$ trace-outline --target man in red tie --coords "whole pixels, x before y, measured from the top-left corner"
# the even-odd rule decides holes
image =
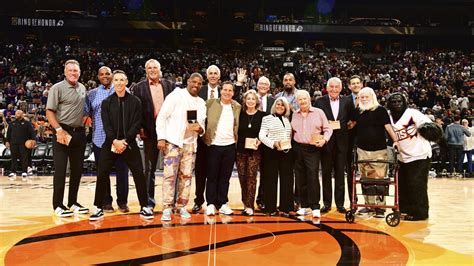
[[[159,151],[157,145],[156,122],[155,122],[165,98],[175,89],[175,84],[168,80],[162,79],[161,64],[155,59],[150,59],[145,63],[146,79],[141,81],[129,89],[140,99],[142,104],[142,127],[140,130],[140,136],[144,142],[145,164],[145,175],[147,179],[148,203],[148,207],[153,209],[155,206],[154,192],[155,188],[155,174]]]

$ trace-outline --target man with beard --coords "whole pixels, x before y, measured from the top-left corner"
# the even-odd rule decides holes
[[[198,137],[195,167],[195,194],[194,205],[192,209],[192,213],[199,213],[205,200],[204,195],[206,184],[207,145],[204,144],[202,137]],[[220,69],[216,65],[212,65],[207,68],[206,73],[208,84],[203,86],[198,92],[198,96],[205,101],[209,99],[215,99],[220,97]]]
[[[165,98],[176,87],[173,83],[165,79],[160,78],[162,75],[160,63],[154,59],[150,59],[145,63],[146,79],[141,81],[134,86],[130,88],[134,95],[138,97],[142,104],[143,111],[141,114],[141,118],[142,126],[139,133],[144,143],[145,163],[145,176],[147,179],[148,203],[148,207],[154,208],[156,203],[154,198],[155,192],[155,174],[159,151],[157,147],[156,126],[155,122]]]
[[[294,75],[291,73],[286,73],[283,78],[283,82],[284,90],[278,93],[275,97],[275,98],[284,97],[287,99],[293,112],[299,109],[299,107],[298,103],[296,99],[296,94],[298,90],[296,89],[295,85],[296,83]]]
[[[399,143],[400,153],[398,159],[400,163],[398,188],[399,192],[399,203],[401,213],[406,213],[405,220],[426,220],[429,216],[429,203],[427,190],[428,174],[431,163],[432,150],[429,141],[436,141],[441,137],[442,133],[440,129],[427,117],[418,110],[407,108],[408,103],[406,97],[400,93],[394,93],[388,97],[388,106],[390,119]]]
[[[365,86],[358,94],[358,111],[354,116],[354,122],[358,124],[356,128],[357,136],[356,141],[358,160],[379,161],[388,161],[387,141],[384,133],[387,132],[396,145],[398,145],[397,138],[392,128],[390,120],[386,109],[378,103],[375,93],[371,88]],[[358,165],[362,178],[366,179],[384,179],[387,174],[388,165],[385,163],[378,163],[373,162],[369,163],[362,163]],[[384,195],[364,195],[366,205],[385,205],[385,199]],[[384,218],[384,209],[375,207],[375,213],[377,218]],[[370,208],[363,208],[357,214],[367,214],[373,210]]]
[[[190,194],[192,174],[196,157],[197,143],[198,136],[204,133],[206,114],[206,105],[203,99],[197,96],[202,85],[203,77],[198,73],[193,73],[188,80],[186,89],[175,89],[166,99],[157,118],[157,125],[158,148],[164,153],[163,192],[163,214],[161,218],[162,221],[171,221],[172,209],[175,203],[181,217],[188,220],[191,216],[186,209]],[[178,183],[178,191],[175,201],[176,187],[176,183]]]

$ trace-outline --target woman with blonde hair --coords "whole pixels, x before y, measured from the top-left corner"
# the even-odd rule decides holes
[[[280,180],[280,201],[279,210],[287,216],[294,206],[293,199],[293,156],[291,148],[291,136],[292,128],[289,120],[290,108],[288,101],[283,97],[278,97],[275,101],[271,109],[271,114],[263,117],[262,124],[259,134],[259,138],[265,146],[263,150],[264,186],[264,197],[265,211],[267,215],[274,216],[278,214],[277,209],[277,191],[278,177]]]
[[[256,190],[257,172],[258,171],[261,159],[261,142],[258,138],[258,136],[265,113],[258,110],[260,104],[258,96],[256,91],[252,89],[244,93],[242,105],[243,110],[241,112],[239,120],[238,138],[237,145],[236,162],[239,179],[241,187],[242,199],[244,206],[243,215],[253,215]]]

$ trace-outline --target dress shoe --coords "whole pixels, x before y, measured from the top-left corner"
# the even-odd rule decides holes
[[[265,207],[263,203],[259,202],[261,203],[257,203],[258,210],[262,212],[264,212]]]
[[[202,207],[202,205],[195,204],[192,209],[192,213],[194,214],[198,214],[200,211]]]
[[[324,206],[320,209],[320,213],[328,213],[331,209],[331,207],[325,206]]]
[[[344,207],[340,206],[336,208],[338,209],[336,210],[340,213],[346,214],[344,213],[346,213],[346,209]]]
[[[275,212],[267,213],[265,214],[268,216],[278,216],[279,214],[276,210]]]

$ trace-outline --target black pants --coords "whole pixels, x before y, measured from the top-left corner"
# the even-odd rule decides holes
[[[146,178],[146,186],[148,194],[148,207],[154,208],[156,204],[156,201],[154,197],[155,193],[155,176],[156,166],[158,161],[159,151],[157,147],[157,139],[151,138],[145,138],[144,141],[145,166],[145,170],[144,174]]]
[[[419,160],[408,163],[400,163],[398,188],[399,186],[399,203],[401,212],[412,216],[418,220],[423,220],[429,218],[429,203],[427,187],[428,179],[428,174],[431,164],[431,158],[426,158],[428,159]]]
[[[84,129],[78,129],[74,131],[71,129],[66,129],[63,124],[63,130],[66,130],[72,137],[72,138],[68,146],[58,143],[56,135],[53,136],[53,162],[55,170],[53,180],[53,209],[63,205],[63,201],[65,185],[67,163],[69,159],[70,167],[69,192],[68,199],[68,206],[77,203],[77,196],[83,169],[84,154],[86,145],[86,138]]]
[[[18,162],[16,161],[20,160],[21,164],[21,169],[22,173],[26,173],[27,171],[28,166],[29,162],[29,153],[31,153],[31,150],[27,149],[24,145],[25,144],[11,144],[10,148],[11,154],[11,173],[15,173],[17,168]]]
[[[279,151],[264,147],[263,153],[264,175],[265,173],[264,182],[264,189],[265,193],[264,196],[265,212],[270,213],[277,211],[277,195],[278,177],[280,180],[280,203],[279,210],[285,212],[293,211],[294,207],[293,186],[294,188],[293,167],[293,151],[291,150],[288,152]]]
[[[197,145],[197,149],[195,165],[195,197],[194,201],[196,205],[202,205],[205,201],[204,197],[204,193],[206,185],[206,175],[207,153],[207,145],[203,142],[202,138],[198,138]]]
[[[129,169],[121,156],[115,161],[116,177],[116,186],[117,203],[118,205],[127,204],[128,200],[129,185],[128,178],[128,173]],[[113,200],[111,193],[110,176],[107,180],[106,191],[106,195],[104,199],[104,205],[108,204],[112,204]],[[97,170],[99,167],[100,156],[103,149],[95,145],[94,144],[93,149]]]
[[[261,204],[263,204],[264,198],[264,184],[263,186],[264,174],[263,159],[260,161],[259,170],[259,174],[260,181],[259,179],[258,193],[256,199],[256,203],[260,205]],[[262,158],[263,158],[263,150],[261,151],[262,155],[261,154]]]
[[[207,166],[206,197],[207,205],[214,204],[218,209],[222,205],[228,202],[229,181],[231,177],[236,155],[235,144],[224,146],[220,146],[212,145],[208,147],[207,154]]]
[[[295,158],[294,165],[296,185],[299,191],[301,207],[303,208],[320,209],[320,189],[319,172],[320,152],[320,148],[318,148],[313,145],[296,143],[294,147]]]
[[[145,176],[143,170],[142,162],[139,149],[136,142],[131,142],[126,150],[121,154],[116,154],[110,151],[111,145],[110,143],[104,145],[101,154],[99,165],[95,195],[94,205],[101,208],[103,204],[107,189],[107,180],[109,180],[109,175],[113,166],[119,158],[122,158],[132,173],[139,201],[141,207],[147,206],[148,204]]]
[[[335,146],[331,151],[327,151],[323,148],[323,152],[321,155],[322,177],[323,193],[323,201],[325,206],[330,207],[332,203],[332,173],[334,169],[334,175],[335,183],[334,192],[335,202],[337,207],[343,207],[344,205],[345,186],[344,175],[344,171],[347,154],[347,150],[340,150]]]

